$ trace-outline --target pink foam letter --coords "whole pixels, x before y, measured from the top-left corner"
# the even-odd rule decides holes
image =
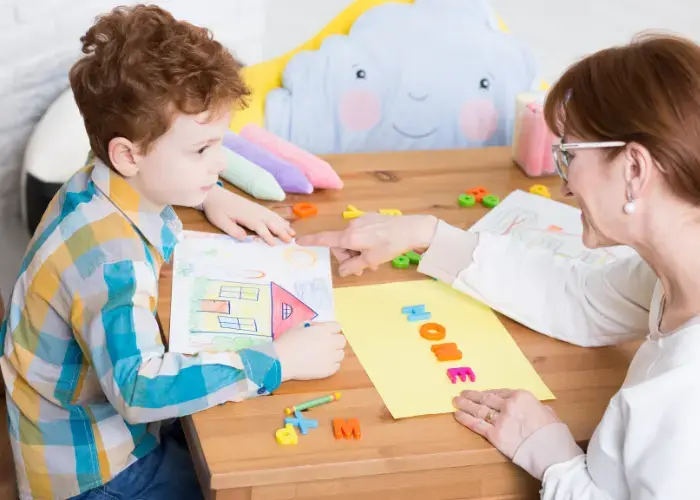
[[[451,368],[447,369],[447,374],[453,384],[455,384],[458,377],[462,382],[466,382],[467,376],[471,382],[475,382],[475,375],[473,371],[470,367],[458,367],[456,368]]]

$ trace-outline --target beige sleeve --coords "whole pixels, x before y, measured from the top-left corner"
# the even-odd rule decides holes
[[[512,459],[514,463],[525,470],[534,477],[541,481],[547,468],[553,465],[566,462],[584,453],[575,441],[567,425],[561,422],[556,422],[545,426],[534,432],[520,445]]]
[[[455,282],[459,274],[473,262],[473,253],[479,242],[479,235],[452,226],[439,220],[434,236],[428,249],[424,254],[417,271],[440,280],[451,285]]]

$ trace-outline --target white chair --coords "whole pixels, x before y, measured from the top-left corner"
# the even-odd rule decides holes
[[[78,170],[84,165],[90,146],[83,120],[73,97],[72,90],[68,87],[48,109],[33,131],[25,151],[21,177],[21,206],[23,222],[32,235],[51,200],[63,184]]]

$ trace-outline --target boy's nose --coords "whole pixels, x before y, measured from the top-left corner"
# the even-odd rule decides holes
[[[218,175],[226,169],[226,158],[222,150],[222,153],[216,162],[214,166],[214,170]]]

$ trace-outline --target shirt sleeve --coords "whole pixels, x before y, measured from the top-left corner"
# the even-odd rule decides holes
[[[700,365],[696,360],[700,351],[692,340],[677,351],[676,360],[661,356],[657,363],[673,367],[664,374],[638,384],[624,387],[619,403],[619,431],[600,438],[602,443],[587,456],[581,455],[567,462],[552,465],[544,473],[541,500],[611,500],[625,494],[625,498],[638,500],[694,499],[697,495],[697,451],[700,444],[700,427],[697,422],[697,416],[700,411],[700,400],[696,397],[700,372]],[[604,475],[610,475],[610,482],[616,484],[621,491],[605,492],[602,479]],[[620,454],[614,463],[609,460],[607,453]],[[697,333],[678,332],[673,335],[685,335],[689,338]],[[591,453],[601,454],[600,458]],[[611,438],[619,442],[613,444]]]
[[[614,261],[605,266],[594,266],[557,257],[549,250],[529,248],[510,236],[501,236],[485,232],[471,233],[440,222],[432,242],[421,262],[419,271],[449,283],[455,288],[485,303],[493,309],[538,332],[575,344],[589,347],[615,344],[628,340],[642,338],[648,334],[649,307],[657,278],[649,266],[638,255]]]
[[[201,352],[193,356],[165,351],[155,313],[157,294],[157,279],[149,263],[134,261],[122,261],[104,265],[83,282],[74,298],[72,316],[73,329],[84,353],[90,360],[105,394],[110,402],[129,423],[151,422],[174,417],[179,417],[229,401],[239,401],[274,391],[281,383],[281,367],[272,343],[236,352]]]
[[[551,466],[545,473],[543,484],[541,491],[541,500],[613,500],[607,493],[598,487],[591,477],[586,464],[586,455],[580,455],[567,462]]]

